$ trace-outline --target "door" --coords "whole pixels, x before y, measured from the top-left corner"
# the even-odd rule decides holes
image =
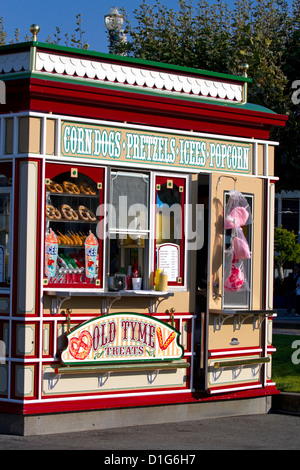
[[[256,358],[255,354],[261,350],[263,341],[262,329],[264,324],[259,321],[255,321],[256,316],[252,312],[264,308],[265,286],[265,260],[266,226],[264,211],[264,203],[265,197],[263,180],[256,178],[216,173],[211,173],[210,201],[208,283],[207,311],[206,316],[205,387],[212,393],[228,389],[234,385],[238,387],[247,384],[250,389],[252,383],[257,383],[261,380],[259,368],[244,367],[234,368],[228,367],[218,371],[214,366],[214,362],[219,361],[227,363],[233,359],[244,361],[246,357],[251,359]],[[248,215],[242,218],[244,207]]]

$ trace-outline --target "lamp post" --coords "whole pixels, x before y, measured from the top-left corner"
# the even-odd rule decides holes
[[[109,53],[115,53],[114,48],[115,50],[115,45],[119,42],[125,42],[127,41],[125,33],[122,28],[124,23],[124,17],[119,11],[117,7],[111,7],[107,15],[105,15],[105,25],[108,31],[110,44],[109,45]]]

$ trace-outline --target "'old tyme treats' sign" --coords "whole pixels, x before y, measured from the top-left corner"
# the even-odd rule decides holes
[[[116,314],[105,315],[84,323],[75,329],[67,335],[68,341],[68,345],[61,355],[61,361],[65,364],[70,365],[79,364],[96,364],[144,361],[166,361],[180,359],[183,355],[183,348],[179,342],[180,333],[167,324],[148,316],[132,313],[114,313]]]

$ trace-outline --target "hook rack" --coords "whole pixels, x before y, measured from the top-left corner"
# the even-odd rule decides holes
[[[63,375],[76,375],[93,374],[98,375],[98,383],[99,387],[102,387],[113,373],[133,371],[136,372],[140,371],[147,373],[147,379],[149,386],[153,383],[161,370],[182,369],[186,369],[190,367],[190,363],[184,360],[179,360],[177,361],[149,363],[125,364],[111,364],[107,365],[103,364],[97,366],[93,365],[89,366],[82,365],[78,366],[65,366],[55,367],[54,372],[49,378],[49,389],[53,389],[57,384]]]
[[[273,310],[249,310],[241,311],[235,310],[233,311],[226,311],[221,312],[215,311],[211,311],[214,315],[214,331],[220,331],[224,323],[228,319],[233,318],[233,327],[234,331],[239,330],[247,318],[253,317],[253,330],[259,329],[267,316],[273,316],[276,312]]]
[[[252,370],[252,375],[254,378],[256,374],[255,371],[255,366],[261,368],[263,364],[266,364],[270,362],[270,357],[261,357],[263,358],[251,359],[240,360],[222,361],[217,361],[212,365],[214,369],[212,372],[214,381],[217,381],[220,377],[222,373],[224,368],[230,368],[232,371],[232,379],[235,380],[239,377],[244,367],[251,366]]]

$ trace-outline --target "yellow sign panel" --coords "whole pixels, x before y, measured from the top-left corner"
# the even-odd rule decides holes
[[[84,323],[67,335],[68,339],[68,345],[61,355],[61,361],[65,364],[69,365],[82,364],[97,364],[148,361],[167,361],[179,359],[183,356],[183,348],[179,343],[179,339],[180,333],[172,327],[152,317],[133,313],[114,313],[116,314],[105,315]]]
[[[251,174],[252,144],[246,143],[197,137],[193,138],[182,135],[177,135],[124,128],[76,123],[63,121],[61,127],[61,156],[91,158],[125,163],[131,165],[158,165],[176,169],[183,168],[193,170],[203,170]]]

